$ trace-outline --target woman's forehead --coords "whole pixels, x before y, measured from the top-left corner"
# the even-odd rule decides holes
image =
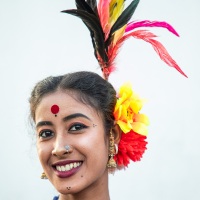
[[[47,115],[52,114],[56,115],[60,113],[60,114],[65,115],[75,113],[85,113],[85,114],[90,116],[93,118],[99,117],[98,112],[93,108],[89,105],[85,103],[83,103],[77,100],[74,96],[75,94],[59,91],[56,92],[51,94],[49,94],[44,97],[43,98],[37,107],[36,110],[35,115],[36,113],[36,121],[38,117],[39,116],[43,116]]]

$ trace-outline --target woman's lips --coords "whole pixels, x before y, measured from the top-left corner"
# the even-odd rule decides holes
[[[66,160],[68,161],[61,161],[54,164],[52,166],[57,176],[61,178],[66,178],[71,176],[75,174],[80,168],[83,162],[84,161],[74,161],[70,160],[72,161]]]

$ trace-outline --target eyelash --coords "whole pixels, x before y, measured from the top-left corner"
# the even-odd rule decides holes
[[[82,130],[86,128],[87,128],[89,127],[81,123],[76,123],[74,124],[70,127],[68,131],[71,132],[77,132]],[[45,139],[50,138],[54,136],[54,133],[50,130],[42,130],[39,134],[39,138]],[[43,135],[44,133],[45,135],[45,136]],[[74,129],[76,130],[71,130]]]
[[[89,127],[81,123],[76,123],[74,124],[70,127],[68,131],[70,132],[81,131],[83,129],[88,128]],[[77,130],[72,130],[74,128]]]
[[[51,130],[43,130],[39,133],[39,138],[43,138],[43,139],[49,138],[54,136],[54,133]],[[49,134],[48,136],[42,136],[45,133],[45,134]],[[51,134],[51,135],[50,134]],[[50,136],[49,135],[50,135]]]

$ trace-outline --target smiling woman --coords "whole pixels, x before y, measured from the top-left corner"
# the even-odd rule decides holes
[[[96,0],[76,0],[77,9],[67,10],[62,12],[74,15],[82,19],[82,20],[90,31],[95,55],[102,71],[103,78],[95,73],[84,71],[77,72],[55,77],[51,76],[37,83],[31,94],[30,101],[31,116],[36,126],[37,140],[37,149],[40,161],[44,171],[41,178],[48,178],[59,193],[59,196],[53,199],[66,200],[110,200],[108,185],[108,172],[112,173],[117,169],[123,169],[127,167],[131,161],[139,161],[146,149],[147,124],[149,124],[148,117],[140,112],[144,102],[133,92],[129,84],[122,86],[117,95],[114,88],[108,81],[109,76],[115,68],[114,63],[118,50],[126,39],[132,36],[138,39],[141,39],[151,44],[162,60],[185,76],[184,73],[160,43],[154,39],[155,35],[148,31],[134,29],[144,27],[160,27],[165,28],[174,34],[178,35],[171,25],[165,22],[149,21],[147,20],[128,23],[134,12],[140,0],[133,0],[128,7],[124,10],[124,0],[113,0],[109,1],[105,0],[100,0],[98,6]]]
[[[78,196],[84,196],[85,190],[98,191],[100,185],[105,192],[105,185],[101,186],[101,183],[104,183],[107,178],[106,168],[108,147],[107,143],[104,139],[105,134],[103,121],[98,113],[89,105],[87,106],[81,102],[78,101],[65,91],[59,91],[59,88],[58,91],[48,95],[42,99],[36,110],[35,120],[36,124],[47,121],[48,125],[39,126],[37,129],[38,136],[37,145],[38,152],[41,163],[46,174],[49,179],[61,194],[74,193]],[[52,103],[59,105],[60,111],[56,118],[51,112]],[[97,124],[97,126],[93,128],[93,124]],[[91,197],[87,195],[87,199],[91,199]],[[86,193],[92,195],[92,193]],[[99,152],[101,152],[100,157]]]
[[[36,125],[37,139],[37,148],[40,161],[44,170],[45,174],[60,194],[59,199],[109,199],[108,186],[108,172],[107,167],[109,147],[109,141],[110,131],[115,137],[115,143],[119,143],[119,137],[120,131],[114,123],[113,113],[116,102],[116,93],[111,84],[96,74],[91,72],[78,72],[56,77],[49,77],[37,84],[32,92],[30,100],[31,112],[32,117]],[[52,107],[57,107],[56,115],[52,111]]]

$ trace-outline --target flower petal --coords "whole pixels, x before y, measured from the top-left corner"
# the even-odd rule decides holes
[[[134,121],[136,122],[140,122],[146,124],[144,125],[149,125],[150,124],[149,119],[145,114],[136,114],[134,117]]]
[[[128,133],[131,129],[132,128],[129,124],[124,122],[120,120],[118,121],[117,122],[117,123],[120,127],[123,132],[124,133]]]
[[[142,123],[138,122],[133,122],[132,126],[132,130],[137,133],[144,136],[147,136],[148,131],[146,125]]]

